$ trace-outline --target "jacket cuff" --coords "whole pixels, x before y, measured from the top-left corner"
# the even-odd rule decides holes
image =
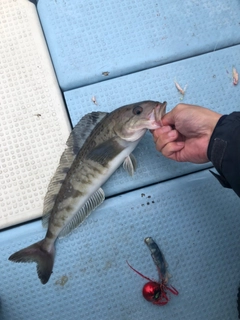
[[[220,118],[212,134],[209,144],[207,152],[207,156],[217,170],[220,176],[214,174],[214,175],[224,187],[232,188],[240,197],[240,112],[234,112],[229,115],[225,115]]]

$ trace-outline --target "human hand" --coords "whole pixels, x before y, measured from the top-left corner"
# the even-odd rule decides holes
[[[153,131],[152,131],[155,144],[158,151],[162,152],[163,155],[171,159],[181,162],[203,163],[208,162],[207,151],[210,139],[213,131],[218,121],[222,115],[203,107],[185,104],[179,104],[162,118],[162,127]]]

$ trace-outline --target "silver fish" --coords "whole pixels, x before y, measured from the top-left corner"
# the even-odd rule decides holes
[[[165,112],[167,102],[162,103],[151,101],[144,101],[121,107],[109,113],[101,112],[95,112],[85,115],[74,128],[67,142],[67,147],[61,157],[60,162],[55,174],[50,182],[47,193],[44,200],[43,219],[43,226],[48,227],[46,235],[44,239],[11,255],[8,259],[15,262],[36,262],[38,276],[43,284],[47,283],[51,275],[54,263],[55,249],[55,242],[57,238],[67,235],[75,228],[97,207],[103,202],[105,198],[104,193],[101,187],[106,181],[123,162],[124,168],[132,175],[135,169],[136,165],[135,159],[131,154],[145,133],[147,129],[155,129],[161,127],[161,119]]]

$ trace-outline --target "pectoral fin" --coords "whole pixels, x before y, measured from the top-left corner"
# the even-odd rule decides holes
[[[133,175],[135,171],[137,166],[137,162],[134,156],[132,155],[134,154],[131,154],[127,157],[126,157],[123,163],[123,168],[128,172],[130,176],[134,176]]]

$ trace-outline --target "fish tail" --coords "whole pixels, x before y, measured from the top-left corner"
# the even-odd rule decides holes
[[[15,262],[25,262],[27,263],[32,262],[36,262],[37,264],[37,270],[38,276],[42,283],[42,284],[46,284],[48,281],[51,275],[53,267],[54,261],[54,256],[55,250],[54,245],[51,251],[49,252],[44,249],[43,248],[43,244],[44,240],[42,240],[29,246],[13,254],[9,257],[9,260]]]

